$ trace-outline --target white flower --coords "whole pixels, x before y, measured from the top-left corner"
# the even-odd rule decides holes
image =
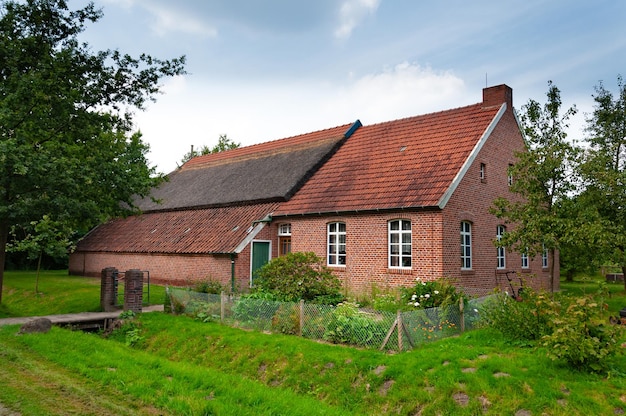
[[[478,313],[478,309],[474,309],[472,310],[476,313]]]
[[[417,307],[421,304],[419,302],[415,302],[414,305],[416,307]]]
[[[417,297],[416,293],[415,295],[414,293],[411,298],[413,300],[415,300]]]
[[[423,294],[419,296],[421,297],[419,298],[422,298],[423,300],[424,296]]]
[[[440,294],[439,293],[439,291],[435,290],[434,293],[436,295]]]
[[[421,285],[426,286],[426,283],[424,282],[421,283],[423,284]]]
[[[425,297],[427,300],[430,296],[430,294],[426,294]]]

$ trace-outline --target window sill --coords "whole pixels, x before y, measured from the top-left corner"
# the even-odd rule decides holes
[[[470,269],[461,269],[461,276],[474,276],[476,274],[474,270]]]
[[[413,270],[411,269],[413,268],[400,268],[388,267],[387,269],[389,273],[402,274],[411,274]]]

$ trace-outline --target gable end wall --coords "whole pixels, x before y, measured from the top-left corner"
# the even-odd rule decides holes
[[[496,226],[505,224],[488,211],[497,197],[516,198],[509,190],[508,181],[508,166],[516,162],[515,153],[524,149],[524,143],[515,117],[511,111],[507,110],[473,162],[444,209],[444,275],[457,279],[461,286],[468,288],[473,292],[482,294],[496,287],[511,291],[504,270],[514,270],[525,275],[525,283],[537,288],[550,290],[549,269],[542,268],[540,255],[530,261],[530,268],[521,270],[521,256],[517,253],[506,253],[506,268],[500,271],[496,267],[496,249],[493,242],[496,236]],[[472,252],[473,266],[471,271],[461,271],[460,256],[460,221],[468,221],[472,223]],[[480,179],[480,163],[485,165],[486,176],[484,180]],[[558,279],[555,279],[555,290],[558,290]],[[558,277],[558,263],[554,274]]]

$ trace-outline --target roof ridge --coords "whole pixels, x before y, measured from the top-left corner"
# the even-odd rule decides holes
[[[340,139],[355,123],[348,123],[342,125],[279,139],[263,142],[215,153],[195,157],[181,166],[179,170],[185,170],[202,167],[202,168],[216,164],[220,164],[222,160],[228,160],[229,163],[235,160],[245,160],[251,157],[257,157],[261,154],[281,153],[287,152],[297,145],[300,149],[307,146],[315,146],[323,142]],[[328,136],[327,133],[332,133],[332,136]]]
[[[452,113],[457,112],[461,110],[468,110],[473,107],[478,107],[481,109],[488,109],[491,107],[484,107],[482,102],[471,104],[470,105],[462,106],[450,109],[446,109],[427,113],[409,116],[391,120],[384,121],[376,123],[364,125],[363,127],[372,127],[399,122],[428,117],[437,117],[445,113]]]

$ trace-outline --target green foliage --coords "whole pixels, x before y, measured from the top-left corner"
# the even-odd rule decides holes
[[[543,344],[547,349],[548,355],[553,359],[563,361],[573,368],[586,371],[603,372],[610,368],[608,359],[621,352],[619,341],[623,335],[623,328],[615,325],[608,325],[604,311],[604,306],[588,296],[569,299],[570,303],[559,316],[554,319],[554,331],[542,338]]]
[[[574,369],[597,372],[607,371],[610,367],[611,359],[622,351],[618,341],[624,336],[623,328],[608,324],[603,298],[607,293],[603,287],[595,296],[587,295],[570,296],[562,295],[554,298],[544,293],[536,293],[529,288],[525,289],[523,301],[518,301],[502,294],[489,298],[480,308],[480,315],[483,323],[498,330],[508,338],[519,343],[539,341],[546,348],[548,356],[553,359],[562,361]]]
[[[233,141],[224,134],[219,136],[218,142],[213,148],[209,148],[207,145],[203,145],[199,150],[194,150],[193,145],[190,151],[183,156],[181,163],[183,164],[195,157],[200,156],[221,152],[228,150],[239,148],[241,144]]]
[[[123,341],[125,345],[130,347],[139,346],[144,339],[142,335],[141,324],[140,322],[136,320],[136,313],[130,310],[126,310],[121,313],[118,320],[116,320],[113,327],[102,334],[104,338],[109,338]]]
[[[87,24],[97,22],[103,14],[91,3],[79,10],[69,10],[65,0],[30,0],[26,2],[4,1],[0,4],[0,67],[3,75],[0,90],[0,289],[2,284],[7,237],[10,229],[28,228],[32,221],[39,221],[46,215],[64,227],[54,226],[58,230],[72,229],[80,236],[98,223],[111,217],[134,212],[136,196],[146,196],[150,189],[163,181],[164,177],[148,166],[146,155],[149,149],[141,139],[141,134],[133,131],[133,109],[144,109],[146,102],[155,100],[162,78],[184,74],[184,57],[163,61],[142,53],[137,59],[114,50],[96,51],[78,39]]]
[[[550,295],[542,292],[538,293],[529,288],[524,288],[523,301],[519,301],[504,293],[498,293],[486,300],[479,308],[479,312],[481,319],[481,324],[489,326],[501,332],[508,338],[519,342],[534,341],[553,331],[553,319],[558,315],[559,304],[553,301]]]
[[[349,302],[339,303],[334,310],[324,332],[323,339],[335,343],[363,346],[370,346],[382,343],[388,330],[387,325],[379,320],[374,316],[360,310],[357,304]]]
[[[403,287],[399,288],[398,293],[388,292],[375,293],[372,302],[373,309],[380,311],[385,311],[390,312],[419,310],[428,308],[454,306],[458,305],[461,298],[467,299],[465,295],[454,285],[452,280],[444,278],[428,281],[417,278],[414,286],[410,287]]]
[[[336,303],[342,299],[340,281],[325,264],[323,260],[311,252],[293,252],[286,255],[273,259],[257,271],[257,277],[254,281],[256,290],[273,294],[277,300],[289,302],[296,302],[302,299],[308,302],[324,303],[329,302]]]
[[[411,288],[401,288],[401,302],[407,305],[410,310],[417,309],[423,309],[437,307],[444,307],[452,305],[458,305],[461,298],[465,298],[464,294],[453,284],[451,280],[445,278],[429,281],[424,281],[418,278],[415,285]]]
[[[491,212],[510,226],[502,237],[494,242],[498,246],[526,253],[531,257],[548,250],[551,259],[555,258],[555,252],[565,240],[573,241],[573,237],[581,228],[580,222],[576,220],[576,205],[571,203],[570,198],[576,187],[575,179],[571,174],[576,165],[580,150],[577,146],[566,139],[569,118],[576,114],[576,108],[572,107],[561,114],[562,103],[559,89],[549,81],[546,104],[542,105],[532,99],[522,107],[520,119],[527,145],[527,150],[516,154],[517,159],[509,173],[514,178],[509,190],[520,197],[511,200],[501,197],[495,200]],[[551,277],[554,271],[552,267]]]
[[[601,82],[595,88],[594,100],[595,104],[593,113],[587,120],[587,127],[589,147],[579,170],[585,189],[581,197],[586,208],[597,216],[594,222],[597,226],[595,252],[601,251],[608,260],[620,266],[622,271],[626,271],[626,214],[623,208],[626,203],[626,86],[621,76],[617,76],[618,91],[615,97]],[[623,285],[626,291],[626,280]]]
[[[258,291],[245,295],[241,296],[232,309],[234,319],[243,322],[253,322],[262,318],[271,318],[278,309],[280,304],[272,293]]]
[[[195,283],[193,287],[193,291],[201,293],[214,294],[220,294],[225,291],[225,287],[219,281],[209,278]]]
[[[299,334],[300,330],[300,310],[298,304],[290,303],[282,303],[272,318],[272,331],[278,333],[293,335]]]

